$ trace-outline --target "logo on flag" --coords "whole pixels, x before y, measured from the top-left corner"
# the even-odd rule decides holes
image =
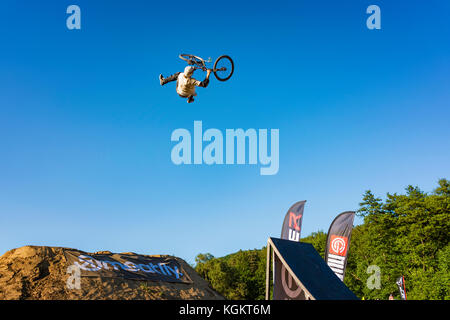
[[[331,235],[329,253],[341,256],[346,256],[348,242],[348,238],[343,236]]]
[[[289,228],[293,228],[297,231],[300,231],[300,220],[302,216],[302,214],[300,214],[296,215],[295,213],[291,212],[289,212]]]

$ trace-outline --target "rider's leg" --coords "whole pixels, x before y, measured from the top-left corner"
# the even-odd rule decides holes
[[[169,82],[175,81],[177,80],[179,75],[182,72],[178,72],[166,78],[164,78],[160,73],[160,84],[163,85]]]
[[[192,103],[194,100],[193,95],[189,96],[187,99],[187,103]]]

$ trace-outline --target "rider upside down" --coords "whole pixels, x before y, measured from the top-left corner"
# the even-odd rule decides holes
[[[178,72],[166,78],[163,77],[161,73],[159,76],[160,84],[162,86],[168,82],[177,81],[176,90],[179,96],[183,98],[187,98],[187,103],[192,103],[194,100],[194,96],[198,96],[194,89],[197,87],[202,87],[206,88],[208,86],[211,70],[207,68],[207,73],[206,78],[202,81],[197,80],[194,78],[192,76],[195,70],[195,68],[191,66],[187,66],[184,70],[184,72]]]

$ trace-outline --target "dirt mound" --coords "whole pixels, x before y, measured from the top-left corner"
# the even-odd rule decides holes
[[[78,290],[67,285],[70,275],[67,271],[69,265],[64,251],[68,248],[33,246],[26,246],[16,249],[10,250],[0,257],[0,300],[28,299],[39,300],[77,300],[81,299],[92,300],[112,299],[119,300],[139,299],[143,300],[150,299],[166,300],[181,299],[205,299],[212,300],[224,298],[210,288],[207,282],[203,279],[183,260],[177,257],[156,255],[158,256],[139,255],[132,253],[122,253],[122,255],[130,254],[142,257],[165,257],[175,259],[193,283],[177,283],[157,281],[133,280],[117,277],[113,278],[95,277],[80,277],[80,285]],[[110,253],[105,250],[94,254]]]

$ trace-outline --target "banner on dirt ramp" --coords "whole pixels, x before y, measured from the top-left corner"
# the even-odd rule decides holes
[[[133,254],[121,254],[113,253],[89,254],[79,251],[66,249],[64,252],[68,265],[74,265],[79,267],[81,272],[81,276],[88,277],[123,278],[133,280],[157,281],[181,283],[193,283],[187,274],[182,268],[176,259],[168,257],[149,257]]]

